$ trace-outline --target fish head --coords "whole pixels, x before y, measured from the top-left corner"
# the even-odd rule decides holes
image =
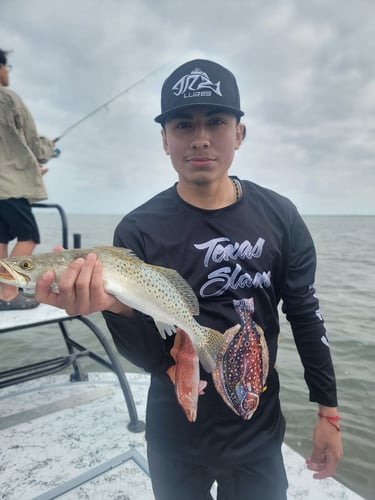
[[[4,259],[0,260],[0,282],[6,284],[18,287],[19,288],[27,288],[31,280],[30,269],[32,269],[33,265],[32,261],[26,257],[21,259],[13,258]],[[6,272],[1,272],[3,268]]]
[[[75,250],[66,250],[66,251],[46,253],[35,254],[27,256],[15,256],[3,259],[0,259],[0,283],[11,285],[29,292],[34,292],[37,280],[45,272],[49,270],[54,271],[57,281],[70,262],[76,258],[84,255],[77,254]]]

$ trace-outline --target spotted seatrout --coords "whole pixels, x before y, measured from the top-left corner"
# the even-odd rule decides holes
[[[263,330],[253,319],[254,302],[252,298],[232,301],[240,319],[240,325],[233,327],[225,332],[226,343],[218,360],[217,365],[212,375],[216,389],[223,399],[232,410],[244,419],[249,420],[258,407],[260,394],[264,391],[269,368],[269,353]]]
[[[56,281],[51,288],[58,292],[57,283],[62,274],[70,263],[77,258],[85,257],[90,253],[95,253],[103,265],[103,281],[106,292],[115,296],[119,301],[152,317],[155,321],[161,335],[165,336],[164,331],[171,333],[177,325],[188,334],[198,354],[200,361],[207,372],[212,372],[216,365],[216,361],[225,343],[224,336],[215,330],[201,326],[193,317],[200,313],[197,299],[189,284],[175,270],[147,264],[137,257],[130,249],[100,246],[89,249],[77,249],[58,252],[34,254],[26,257],[12,257],[0,260],[0,266],[4,267],[7,273],[0,273],[0,282],[10,284],[23,289],[24,293],[34,293],[37,279],[47,270],[53,270],[56,275]]]

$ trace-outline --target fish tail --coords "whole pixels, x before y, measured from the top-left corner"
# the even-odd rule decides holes
[[[201,335],[199,335],[200,340],[197,345],[197,350],[200,362],[205,370],[210,374],[215,368],[220,355],[225,344],[226,343],[224,335],[217,331],[213,329],[206,327],[201,327],[200,330]]]

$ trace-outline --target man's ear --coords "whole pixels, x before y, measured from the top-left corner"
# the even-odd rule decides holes
[[[240,147],[244,138],[246,133],[246,129],[244,125],[240,122],[236,125],[236,137],[235,148],[237,151]]]
[[[169,155],[169,150],[167,138],[166,133],[164,128],[163,127],[161,131],[163,146],[164,150],[167,155]]]

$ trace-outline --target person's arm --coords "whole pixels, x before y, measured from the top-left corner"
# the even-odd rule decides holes
[[[47,163],[53,155],[55,147],[55,143],[51,140],[43,136],[39,136],[35,122],[31,113],[20,98],[21,106],[20,112],[22,117],[21,122],[22,131],[27,145],[35,157],[38,163],[43,164]],[[17,129],[20,124],[16,124]]]
[[[310,234],[298,215],[292,229],[292,240],[287,282],[283,294],[283,311],[291,325],[295,341],[304,369],[304,375],[309,391],[310,401],[318,403],[317,412],[319,416],[313,434],[313,452],[307,463],[310,469],[316,471],[315,478],[321,479],[335,474],[337,465],[343,453],[340,427],[333,425],[338,422],[336,383],[334,370],[324,323],[319,307],[319,303],[314,285],[316,265],[316,258],[314,246]]]
[[[108,311],[102,312],[117,349],[122,356],[135,365],[151,373],[162,369],[164,373],[173,363],[173,361],[169,354],[171,339],[163,340],[158,331],[152,318],[139,312],[134,310],[132,315],[127,317],[112,313]]]
[[[311,457],[306,458],[307,465],[310,470],[315,471],[314,479],[322,479],[335,475],[338,464],[343,455],[343,451],[341,435],[340,418],[338,414],[337,407],[327,407],[323,405],[319,405],[318,418],[314,429],[313,438],[313,449]]]

